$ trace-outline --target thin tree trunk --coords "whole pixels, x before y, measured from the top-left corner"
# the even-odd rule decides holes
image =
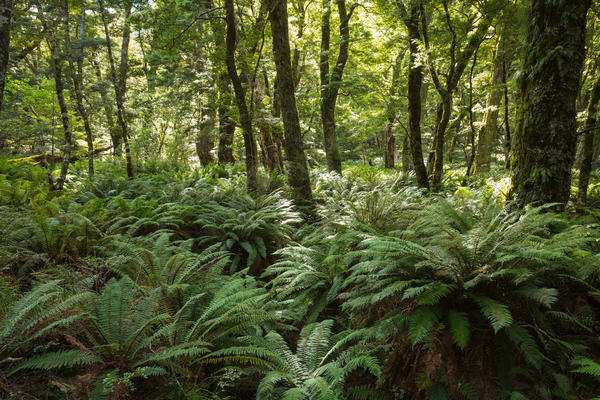
[[[598,103],[600,100],[600,78],[597,78],[594,84],[588,104],[587,109],[587,116],[583,128],[583,139],[582,160],[580,170],[577,200],[577,206],[580,208],[585,207],[587,200],[587,193],[592,167],[594,148],[593,149],[595,133],[599,131],[595,128],[598,122]]]
[[[497,41],[491,70],[490,91],[487,99],[485,111],[482,124],[477,134],[477,150],[475,160],[474,173],[476,174],[489,172],[490,168],[493,145],[498,131],[498,115],[503,93],[501,84],[504,82],[504,69],[503,65],[504,55],[504,36],[502,33]]]
[[[279,125],[277,124],[270,124],[269,128],[269,132],[274,143],[275,147],[273,150],[275,152],[274,157],[279,163],[278,169],[282,172],[284,171],[284,158],[282,153],[282,149],[284,146],[284,136]],[[278,97],[278,93],[276,89],[274,89],[272,95],[272,116],[280,119],[281,113]],[[268,77],[266,71],[263,71],[266,95],[271,96]]]
[[[247,181],[247,188],[250,193],[257,190],[257,149],[252,124],[252,119],[246,103],[246,97],[245,90],[239,77],[235,63],[236,36],[235,15],[233,0],[225,0],[225,4],[227,25],[226,46],[226,62],[229,75],[232,82],[242,127],[245,147],[245,158]]]
[[[41,5],[38,2],[38,14],[44,29],[50,48],[54,78],[55,82],[55,88],[61,113],[62,122],[65,136],[65,142],[63,158],[60,175],[53,187],[54,190],[62,190],[65,182],[71,156],[72,140],[72,133],[66,104],[64,96],[64,88],[62,78],[62,61],[58,49],[58,45],[56,39],[50,26],[44,15]],[[51,176],[48,178],[51,180]]]
[[[474,70],[477,62],[478,48],[474,54],[471,68],[469,78],[469,112],[470,134],[469,138],[470,144],[470,153],[467,157],[467,163],[466,174],[462,184],[464,187],[467,183],[467,179],[471,174],[474,161],[476,154],[476,148],[475,144],[476,136],[476,130],[474,124],[473,101],[473,78]]]
[[[484,13],[475,30],[469,37],[463,49],[457,53],[458,38],[452,23],[447,0],[442,1],[448,27],[452,37],[450,48],[450,58],[449,69],[444,84],[440,79],[440,75],[432,60],[423,4],[420,2],[423,39],[427,53],[427,65],[434,85],[441,99],[439,104],[430,165],[432,169],[432,190],[440,191],[443,173],[445,136],[452,110],[452,98],[465,69],[474,53],[485,38],[493,17]]]
[[[271,131],[273,124],[269,123],[268,118],[265,118],[266,111],[263,106],[263,92],[261,86],[261,84],[258,79],[255,85],[255,95],[254,100],[256,112],[260,115],[256,119],[256,123],[259,131],[260,143],[262,151],[262,156],[261,158],[266,169],[271,173],[279,173],[281,162],[278,147],[273,138]]]
[[[225,51],[226,45],[225,40],[226,32],[223,23],[219,20],[215,18],[210,20],[211,29],[215,42],[214,67],[217,80],[217,88],[219,95],[217,111],[219,124],[218,131],[218,163],[221,164],[229,163],[233,164],[235,161],[233,154],[233,146],[235,126],[229,115],[230,109],[232,102],[232,95],[229,83],[230,83],[225,60],[226,56]],[[206,9],[212,8],[212,0],[207,0]]]
[[[69,16],[69,1],[65,0],[64,4],[66,16],[65,25],[65,34],[67,49],[67,54],[75,95],[77,112],[83,122],[88,148],[88,173],[91,178],[94,174],[94,159],[93,136],[87,112],[83,104],[82,84],[83,54],[83,38],[85,15],[85,9],[82,9],[79,40],[80,40],[77,57],[77,71],[75,68],[70,39]]]
[[[314,207],[306,157],[304,151],[302,137],[296,103],[290,56],[287,7],[287,0],[271,0],[269,17],[271,24],[274,56],[277,74],[276,83],[281,108],[284,127],[284,145],[286,154],[288,181],[292,189],[296,205],[303,211],[308,218],[314,218]]]
[[[0,113],[2,110],[4,92],[6,80],[6,76],[9,58],[12,10],[12,0],[0,0]]]
[[[347,12],[345,0],[323,0],[323,11],[321,29],[320,71],[321,91],[321,116],[326,156],[329,171],[335,171],[341,174],[341,158],[337,143],[335,120],[335,108],[344,69],[348,58],[349,48],[349,21],[353,12],[354,8]],[[340,24],[340,44],[339,51],[336,63],[330,75],[329,64],[330,42],[330,28],[331,6],[332,1],[337,1]]]
[[[388,96],[389,96],[387,104],[387,115],[388,123],[386,124],[384,136],[385,144],[385,167],[388,168],[393,169],[395,165],[394,155],[395,151],[395,138],[393,132],[394,125],[396,122],[397,117],[396,116],[398,104],[397,99],[396,101],[400,75],[401,63],[404,55],[404,51],[401,51],[396,57],[392,70],[392,78]]]
[[[94,68],[97,79],[100,87],[97,91],[99,92],[107,123],[110,136],[114,155],[120,157],[122,153],[122,150],[120,140],[120,135],[117,131],[117,127],[115,125],[113,115],[113,109],[111,105],[111,102],[106,92],[102,86],[103,80],[99,62],[92,57],[91,63]]]
[[[404,22],[408,30],[410,45],[410,52],[408,82],[408,100],[409,122],[409,143],[413,165],[415,170],[418,188],[429,189],[429,181],[423,157],[421,132],[422,100],[421,94],[423,79],[423,68],[419,61],[419,44],[421,37],[419,30],[419,15],[420,11],[417,5],[413,4],[408,12],[404,12]]]
[[[566,203],[570,196],[571,169],[573,164],[577,142],[576,123],[576,101],[580,88],[580,82],[585,52],[586,17],[591,1],[583,0],[568,2],[556,2],[552,0],[532,0],[530,8],[530,24],[527,38],[528,50],[525,56],[521,86],[521,101],[516,135],[513,139],[513,156],[511,164],[512,189],[510,194],[519,205],[531,203]],[[561,52],[556,52],[555,48],[562,48]]]
[[[217,109],[219,125],[218,161],[220,164],[229,163],[233,164],[235,161],[233,154],[233,144],[235,129],[234,123],[229,116],[229,109],[231,105],[231,91],[229,87],[229,80],[226,73],[222,73],[217,77],[217,82],[219,93],[219,105]]]
[[[133,169],[128,134],[128,129],[125,117],[124,97],[116,69],[112,49],[112,45],[107,22],[103,0],[98,0],[98,2],[102,19],[107,43],[107,49],[109,62],[117,106],[117,119],[120,126],[126,154],[126,167],[128,178],[133,178]],[[126,82],[126,77],[121,77],[121,83]],[[130,7],[125,16],[129,16],[131,9]],[[124,24],[129,25],[128,19]]]
[[[506,169],[510,170],[510,164],[511,142],[511,132],[509,116],[509,98],[507,81],[508,69],[508,64],[506,60],[503,63],[503,79],[502,83],[504,91],[504,117],[505,139],[506,141],[505,146],[506,150],[505,159],[505,165]]]
[[[207,104],[202,107],[201,114],[201,120],[199,126],[199,130],[195,144],[196,149],[199,160],[202,166],[207,166],[213,162],[213,158],[211,154],[211,151],[214,145],[214,142],[212,137],[212,133],[215,127],[216,112],[215,111],[211,104]]]

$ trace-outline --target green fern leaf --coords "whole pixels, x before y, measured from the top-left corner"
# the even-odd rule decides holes
[[[448,314],[449,325],[452,335],[454,341],[460,349],[464,350],[468,342],[470,335],[470,329],[468,317],[466,313],[454,310],[450,310]]]
[[[512,323],[513,319],[511,314],[509,308],[505,305],[485,296],[481,296],[471,295],[470,297],[476,301],[480,307],[481,311],[489,321],[495,333],[496,333],[502,328],[508,326]]]

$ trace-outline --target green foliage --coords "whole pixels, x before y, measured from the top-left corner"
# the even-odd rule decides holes
[[[440,200],[421,211],[417,220],[405,230],[387,235],[366,235],[359,250],[348,255],[349,274],[345,284],[344,305],[359,323],[374,324],[381,333],[406,329],[413,347],[422,343],[448,358],[448,351],[436,350],[435,341],[449,334],[455,345],[464,352],[465,359],[473,356],[474,349],[484,349],[487,344],[482,337],[495,335],[495,341],[502,343],[502,351],[494,358],[514,357],[513,363],[527,365],[545,374],[556,369],[548,360],[550,356],[559,361],[559,370],[565,372],[565,360],[570,359],[573,352],[582,351],[584,342],[574,336],[565,337],[565,332],[578,332],[581,322],[557,326],[554,316],[548,310],[563,311],[567,305],[560,297],[561,290],[572,290],[561,276],[565,274],[576,275],[581,267],[592,261],[590,252],[573,250],[588,248],[595,240],[593,232],[581,226],[569,226],[563,219],[544,208],[531,208],[524,211],[509,212],[493,204],[477,206],[468,202],[460,206]],[[384,316],[380,321],[372,321],[373,314]]]
[[[11,365],[11,361],[18,360],[17,355],[28,348],[32,343],[54,329],[64,328],[78,319],[80,315],[69,312],[75,305],[87,301],[90,297],[85,293],[72,296],[65,300],[61,299],[62,291],[59,285],[60,281],[50,281],[38,285],[18,299],[13,299],[12,304],[7,304],[6,312],[1,313],[0,326],[0,358],[2,362],[0,367],[5,368]]]
[[[263,338],[255,338],[251,341],[264,349],[263,357],[267,358],[272,364],[271,371],[267,373],[258,386],[257,399],[344,399],[344,380],[353,372],[359,370],[376,377],[381,374],[381,369],[376,358],[366,353],[357,352],[352,349],[343,350],[347,343],[359,336],[360,331],[351,333],[345,331],[337,335],[332,334],[333,320],[326,320],[322,322],[310,324],[303,328],[298,339],[295,354],[288,346],[282,336],[275,332],[271,331]]]

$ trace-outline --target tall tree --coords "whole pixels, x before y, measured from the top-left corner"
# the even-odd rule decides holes
[[[409,47],[408,101],[409,121],[409,144],[412,161],[415,169],[417,184],[419,188],[429,189],[429,181],[423,157],[421,128],[422,108],[423,67],[419,61],[420,54],[419,45],[421,42],[421,34],[419,29],[420,15],[422,9],[421,0],[409,0],[409,5],[408,10],[400,0],[396,2],[403,21],[408,31]]]
[[[451,35],[451,40],[449,50],[449,64],[447,72],[443,76],[435,64],[432,56],[426,19],[423,3],[421,1],[421,24],[423,40],[426,50],[428,71],[440,98],[440,103],[438,104],[431,161],[430,166],[432,173],[431,186],[434,191],[440,190],[443,171],[445,136],[448,126],[452,109],[453,95],[457,88],[461,78],[471,58],[484,39],[491,24],[492,18],[492,12],[483,12],[473,31],[468,37],[467,42],[459,52],[460,40],[451,17],[447,0],[442,0],[444,15],[447,28]],[[445,76],[445,80],[440,79]]]
[[[121,137],[117,127],[115,125],[114,120],[112,103],[108,96],[107,89],[102,74],[100,63],[95,56],[91,56],[91,63],[97,79],[95,89],[100,95],[102,107],[104,111],[109,135],[111,139],[113,154],[119,157],[121,156]]]
[[[126,64],[128,43],[129,39],[127,39],[127,47],[122,46],[120,72],[126,74],[118,77],[112,50],[112,43],[108,27],[108,23],[106,15],[106,11],[102,0],[98,0],[99,8],[103,24],[105,35],[109,62],[112,81],[115,93],[115,97],[117,105],[117,119],[120,126],[126,154],[126,167],[128,178],[133,178],[133,170],[131,152],[129,142],[128,129],[125,112],[124,101],[124,92],[126,81],[126,75],[127,71]],[[132,2],[127,2],[124,31],[130,32],[129,22],[128,20],[131,12]],[[125,58],[125,67],[123,67],[123,58]],[[125,39],[125,32],[122,37]]]
[[[591,1],[587,0],[570,1],[532,0],[529,15],[530,23],[527,36],[522,78],[520,83],[521,99],[516,132],[513,138],[511,168],[512,187],[511,194],[519,204],[556,202],[565,204],[568,200],[570,193],[571,171],[575,155],[577,141],[576,124],[576,102],[579,92],[581,75],[585,52],[586,17]]]
[[[65,20],[65,37],[67,49],[67,58],[69,63],[71,79],[72,78],[76,101],[76,106],[77,112],[82,121],[86,135],[86,139],[88,147],[88,170],[89,176],[94,176],[94,158],[93,135],[87,112],[83,104],[83,95],[82,91],[83,81],[83,40],[85,17],[85,7],[81,8],[81,19],[79,33],[79,43],[76,60],[77,68],[76,68],[70,39],[69,8],[69,0],[64,0],[64,6],[66,15]]]
[[[587,194],[591,171],[594,151],[594,139],[598,131],[597,127],[598,119],[598,104],[600,101],[600,78],[597,77],[592,88],[587,108],[587,116],[583,128],[583,144],[582,157],[578,184],[577,207],[585,207],[587,200]]]
[[[64,87],[62,78],[62,58],[60,53],[57,39],[49,22],[45,16],[44,11],[40,3],[37,3],[38,11],[38,15],[42,24],[50,49],[50,53],[52,60],[52,67],[55,84],[55,89],[59,105],[64,132],[65,140],[60,174],[53,186],[53,190],[62,190],[65,182],[71,157],[72,143],[72,133],[66,104],[64,94]],[[68,14],[63,17],[68,18]],[[51,179],[50,173],[48,178]],[[63,10],[66,15],[66,10]]]
[[[402,60],[404,56],[404,51],[401,51],[396,57],[392,69],[392,78],[388,95],[386,110],[387,123],[385,127],[385,167],[393,169],[394,168],[395,138],[393,133],[393,129],[396,122],[398,109],[398,103],[397,99]]]
[[[10,38],[12,13],[12,0],[0,0],[0,112],[2,109],[3,100],[6,78],[6,76],[9,58]]]
[[[501,33],[497,40],[491,69],[490,90],[487,98],[485,111],[482,123],[477,134],[477,149],[475,159],[474,173],[487,173],[490,169],[491,157],[494,141],[497,135],[498,129],[498,120],[499,108],[502,100],[503,90],[502,85],[505,80],[504,75],[505,68],[504,65],[504,35]]]
[[[245,158],[248,191],[255,191],[257,187],[257,148],[252,125],[252,118],[246,102],[246,94],[235,64],[236,36],[235,12],[233,0],[225,0],[226,19],[227,23],[226,48],[226,61],[228,73],[233,85],[243,133],[245,149]]]
[[[295,96],[294,84],[291,64],[288,25],[287,0],[269,0],[269,19],[271,26],[274,58],[276,67],[276,84],[281,108],[284,127],[284,145],[286,157],[288,182],[293,190],[293,195],[297,206],[304,210],[309,217],[313,214],[313,208],[312,193],[306,156],[304,150]]]
[[[348,59],[349,49],[349,21],[357,4],[351,7],[349,11],[346,10],[346,0],[323,0],[323,6],[321,28],[320,72],[321,90],[321,103],[320,107],[325,149],[328,169],[330,171],[335,171],[341,174],[341,158],[337,143],[335,120],[335,108],[340,86],[342,81],[344,69]],[[330,29],[331,3],[334,1],[337,3],[339,18],[339,53],[334,67],[330,74],[329,58],[330,50]]]

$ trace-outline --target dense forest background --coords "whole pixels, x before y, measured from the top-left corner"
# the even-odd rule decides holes
[[[600,3],[589,0],[371,0],[0,0],[0,398],[20,399],[600,399],[600,151]]]

